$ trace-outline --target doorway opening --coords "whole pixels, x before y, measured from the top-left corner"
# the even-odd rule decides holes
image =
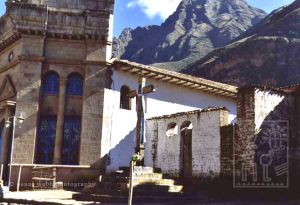
[[[193,126],[191,122],[190,121],[186,121],[181,125],[180,129],[181,139],[181,144],[180,169],[180,177],[184,179],[191,179],[192,177],[192,134]]]

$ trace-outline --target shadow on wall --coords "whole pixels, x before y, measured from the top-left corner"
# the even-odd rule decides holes
[[[111,148],[107,157],[107,170],[108,172],[116,170],[120,167],[129,167],[130,165],[130,161],[132,156],[135,152],[135,137],[136,129],[134,129],[123,138],[115,147]]]
[[[239,177],[240,182],[253,183],[253,187],[260,183],[262,186],[281,187],[287,187],[294,188],[295,186],[299,187],[300,169],[300,164],[297,158],[295,150],[299,149],[300,145],[297,133],[299,133],[300,127],[299,119],[300,115],[300,106],[295,104],[295,102],[299,101],[299,91],[298,93],[286,94],[284,98],[264,119],[258,119],[262,121],[261,126],[256,131],[254,130],[255,122],[251,122],[243,121],[239,122],[248,125],[249,130],[243,124],[243,129],[237,131],[237,133],[241,133],[235,141],[235,148],[236,152],[234,153],[236,157],[234,162],[236,166],[236,170],[242,170],[240,178]],[[259,112],[255,114],[256,118],[260,117]],[[244,173],[248,171],[248,175]]]
[[[299,143],[292,139],[295,139],[295,133],[296,129],[300,129],[295,126],[295,113],[297,113],[297,109],[294,103],[294,97],[291,95],[287,95],[282,102],[279,103],[272,112],[271,111],[268,115],[263,121],[256,136],[255,145],[255,150],[256,148],[254,159],[257,166],[257,175],[258,181],[268,181],[273,184],[281,186],[290,186],[289,182],[292,182],[296,180],[295,175],[293,168],[293,164],[289,159],[293,159],[293,153],[288,151],[298,147]],[[289,179],[289,175],[293,177]]]

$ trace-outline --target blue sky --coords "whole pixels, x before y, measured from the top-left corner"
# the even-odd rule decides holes
[[[164,20],[168,16],[174,12],[180,0],[116,0],[115,9],[114,32],[114,36],[118,36],[123,29],[127,27],[135,28],[138,26],[153,25],[157,25],[161,24]],[[275,9],[293,2],[293,0],[246,0],[251,5],[264,10],[268,13]],[[0,15],[3,15],[5,11],[5,0],[0,0]]]

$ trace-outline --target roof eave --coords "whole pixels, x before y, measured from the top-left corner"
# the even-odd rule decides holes
[[[156,70],[150,69],[153,67],[148,66],[144,66],[142,67],[125,62],[123,61],[117,60],[113,63],[115,70],[119,70],[133,74],[137,74],[144,77],[153,79],[158,80],[172,84],[185,87],[192,89],[198,90],[211,93],[217,95],[228,97],[235,99],[237,98],[237,87],[229,85],[223,84],[222,85],[224,86],[213,85],[206,82],[200,82],[203,81],[208,81],[208,80],[197,78],[197,81],[193,80],[194,79],[189,79],[189,75],[178,73],[178,76],[172,75],[169,73],[165,72],[160,72]],[[231,88],[230,89],[226,88],[223,87],[227,86]],[[215,82],[217,83],[215,84],[221,84],[219,83]],[[154,68],[157,69],[159,68]]]

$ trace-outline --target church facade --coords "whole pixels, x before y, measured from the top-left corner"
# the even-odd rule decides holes
[[[1,162],[4,166],[4,178],[9,176],[7,167],[11,160],[13,166],[12,175],[16,175],[19,165],[23,164],[24,175],[35,164],[48,164],[64,165],[81,170],[89,169],[91,165],[98,164],[102,156],[100,151],[103,110],[103,104],[105,81],[105,70],[107,66],[107,61],[110,57],[112,40],[112,26],[114,1],[108,0],[55,1],[25,0],[17,1],[7,0],[6,5],[6,14],[0,18],[0,49],[1,113],[2,137]],[[21,116],[25,117],[23,125],[16,124],[13,146],[11,146],[12,138],[12,129],[4,129],[4,123],[12,116]]]
[[[207,117],[208,122],[215,123],[216,149],[220,149],[220,136],[219,127],[221,123],[229,124],[235,121],[237,88],[235,87],[169,71],[120,60],[110,60],[112,41],[113,0],[82,0],[76,1],[48,0],[24,0],[16,1],[8,0],[6,13],[0,20],[0,75],[1,159],[4,180],[11,178],[15,183],[19,175],[21,182],[32,182],[32,168],[41,166],[46,167],[56,167],[58,181],[66,182],[86,178],[94,178],[104,173],[116,170],[121,166],[128,166],[136,145],[136,128],[137,122],[136,97],[128,98],[129,91],[138,90],[139,79],[143,78],[156,88],[155,92],[147,94],[144,100],[146,125],[145,166],[154,166],[153,161],[152,136],[151,121],[156,117],[189,111],[194,116],[203,109],[216,108],[211,110],[213,118]],[[5,128],[6,121],[11,120],[13,116],[25,118],[21,125],[16,121],[14,135],[11,128]],[[173,172],[179,176],[179,168],[175,167]],[[12,174],[8,173],[10,162],[12,166]],[[184,115],[188,122],[190,115]],[[217,167],[216,174],[221,171]],[[219,157],[218,150],[215,156]]]

